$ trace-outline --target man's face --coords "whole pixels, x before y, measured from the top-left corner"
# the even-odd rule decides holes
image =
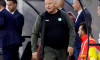
[[[75,11],[78,11],[78,6],[79,2],[78,4],[77,0],[73,0],[73,5],[72,5]]]
[[[7,1],[8,8],[10,12],[14,12],[16,8],[16,3],[14,3],[11,1]]]
[[[57,10],[58,8],[60,5],[60,4],[58,0],[56,0],[56,4]]]
[[[82,26],[80,26],[78,31],[79,37],[83,36]]]
[[[45,7],[48,12],[48,13],[52,13],[56,8],[56,4],[55,4],[54,0],[45,0]]]
[[[97,12],[99,17],[100,15],[100,6],[98,6],[98,11]]]
[[[0,6],[0,12],[1,10],[1,4]]]

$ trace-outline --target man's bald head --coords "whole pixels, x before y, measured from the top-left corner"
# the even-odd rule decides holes
[[[63,8],[64,4],[64,0],[56,0],[56,5],[58,10],[59,9]]]
[[[78,0],[73,0],[73,5],[72,5],[74,9],[74,10],[79,11],[82,9],[80,4]]]

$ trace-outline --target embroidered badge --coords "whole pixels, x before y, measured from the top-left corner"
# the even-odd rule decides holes
[[[58,18],[58,21],[62,21],[62,18]]]

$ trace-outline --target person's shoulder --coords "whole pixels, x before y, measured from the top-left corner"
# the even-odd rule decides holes
[[[42,16],[45,16],[47,12],[46,11],[40,14],[38,15]]]
[[[67,14],[67,12],[62,10],[58,10],[62,13]]]
[[[89,16],[86,18],[91,18],[91,14],[87,8],[84,9],[86,16]],[[82,11],[80,15],[80,16],[84,18],[84,12]]]
[[[86,8],[84,10],[86,14],[90,14],[89,10]],[[84,14],[83,10],[82,13]]]
[[[89,11],[86,7],[84,10],[88,12],[89,12]]]
[[[1,12],[4,14],[12,14],[10,12],[5,9],[4,8]]]
[[[96,43],[95,39],[91,37],[90,39],[89,37],[89,43]]]
[[[12,14],[8,11],[5,9],[3,9],[2,12],[3,16],[7,19],[10,20],[14,20],[14,18]]]
[[[63,7],[61,10],[67,12]]]
[[[63,15],[68,16],[68,13],[64,11],[60,10],[58,10],[62,13],[60,14]]]
[[[17,10],[16,9],[15,14],[19,16],[24,16]]]
[[[39,15],[38,17],[44,18],[45,17],[47,12],[46,11],[40,14]]]
[[[13,17],[11,16],[13,16],[10,12],[5,9],[3,9],[2,12],[4,15],[5,16]]]

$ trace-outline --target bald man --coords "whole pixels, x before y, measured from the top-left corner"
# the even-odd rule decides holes
[[[56,5],[57,9],[61,10],[66,11],[63,7],[64,5],[64,0],[56,0]]]
[[[37,48],[37,42],[39,37],[41,37],[41,45],[42,51],[41,53],[44,59],[45,60],[67,60],[67,51],[71,57],[73,54],[73,48],[75,36],[75,31],[73,23],[69,16],[66,12],[59,10],[57,10],[56,5],[56,0],[45,0],[45,7],[46,11],[41,15],[40,14],[36,20],[35,24],[33,28],[32,35],[32,41],[31,39],[32,47],[32,55],[33,59],[38,60],[37,53],[38,53],[37,50],[38,46]]]

